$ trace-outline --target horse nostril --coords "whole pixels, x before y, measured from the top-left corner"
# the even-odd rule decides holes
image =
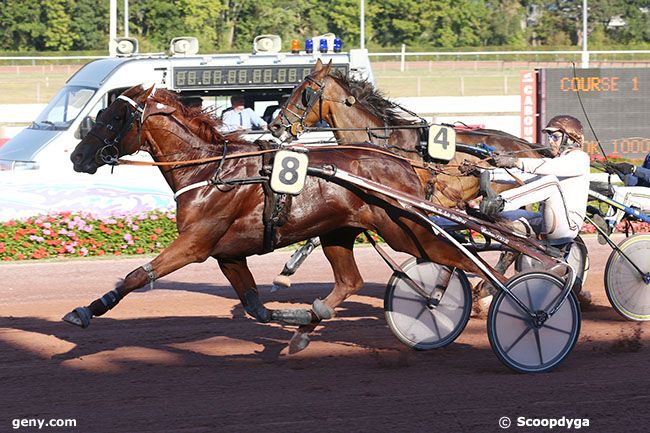
[[[83,155],[80,153],[75,153],[71,154],[70,158],[73,163],[80,163],[83,159]]]

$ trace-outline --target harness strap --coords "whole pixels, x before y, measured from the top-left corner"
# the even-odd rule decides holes
[[[173,197],[175,201],[177,200],[180,195],[191,190],[206,186],[211,185],[211,181],[207,180],[205,181],[197,182],[186,186],[182,188],[175,192]]]

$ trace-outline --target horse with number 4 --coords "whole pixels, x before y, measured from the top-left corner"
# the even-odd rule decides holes
[[[158,257],[129,273],[114,289],[84,307],[76,308],[63,318],[68,322],[86,328],[93,317],[103,316],[130,293],[186,265],[215,257],[249,315],[263,323],[274,321],[298,327],[289,345],[290,352],[302,351],[310,341],[308,335],[321,321],[334,317],[336,307],[362,287],[363,282],[353,256],[354,241],[358,234],[369,229],[376,232],[394,249],[415,256],[423,263],[434,263],[483,275],[501,290],[491,309],[488,330],[493,347],[500,360],[517,371],[545,371],[554,367],[568,356],[578,337],[580,318],[577,302],[570,289],[574,273],[561,261],[547,256],[545,247],[505,228],[424,201],[424,190],[408,160],[370,146],[347,149],[331,146],[281,149],[264,142],[249,143],[236,134],[223,136],[219,131],[220,123],[198,109],[184,107],[170,91],[131,87],[99,115],[96,124],[71,155],[75,171],[93,174],[100,165],[122,163],[121,157],[142,150],[149,152],[174,192],[177,203],[178,237]],[[267,309],[260,299],[258,290],[245,258],[304,240],[318,235],[334,273],[334,288],[326,298],[315,300],[310,309]],[[438,214],[495,238],[541,261],[556,273],[535,272],[520,275],[509,281],[461,246],[428,218],[427,213]],[[413,321],[441,331],[432,338],[446,345],[458,336],[469,318],[468,294],[450,286],[427,292],[415,279],[404,278],[405,283],[427,301],[425,312],[413,312],[408,299],[396,311],[419,314]]]
[[[492,167],[484,161],[495,151],[521,157],[535,158],[545,156],[548,148],[535,145],[503,131],[447,125],[432,125],[414,113],[385,98],[372,84],[364,80],[357,80],[339,72],[331,72],[332,64],[323,65],[319,58],[312,73],[294,90],[269,127],[274,136],[288,143],[308,130],[332,130],[339,146],[352,147],[358,144],[371,144],[410,160],[424,189],[426,198],[442,206],[465,209],[470,201],[479,197],[479,176],[481,172],[487,173]],[[290,278],[318,244],[317,238],[309,241],[294,254],[274,281],[274,289],[290,287]],[[579,282],[575,288],[577,293],[586,277],[588,261],[584,242],[578,236],[569,250],[567,261],[575,268]],[[502,273],[515,261],[519,271],[532,267],[532,259],[504,250],[496,267]],[[498,192],[517,186],[518,179],[514,175],[511,183],[492,183],[492,189]],[[431,158],[428,149],[433,145],[440,158]],[[329,124],[328,128],[314,127],[322,122]],[[412,272],[416,270],[411,262],[405,264]],[[494,244],[487,249],[499,249]],[[448,145],[453,142],[456,152]]]

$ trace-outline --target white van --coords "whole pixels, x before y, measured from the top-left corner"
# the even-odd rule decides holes
[[[200,102],[205,107],[215,107],[215,117],[230,106],[230,97],[236,94],[244,96],[247,105],[268,119],[283,96],[288,94],[312,69],[318,58],[356,77],[374,81],[366,50],[351,50],[347,52],[333,52],[333,35],[326,35],[328,48],[310,53],[293,48],[295,52],[279,52],[281,42],[277,36],[265,35],[255,38],[253,53],[197,55],[198,47],[195,38],[174,38],[169,54],[128,55],[122,50],[122,56],[97,60],[83,66],[49,103],[32,124],[0,147],[0,221],[60,211],[90,212],[99,215],[172,208],[174,204],[172,193],[157,167],[121,166],[115,168],[104,166],[93,176],[74,172],[69,157],[83,136],[88,133],[99,110],[105,107],[126,89],[139,84],[154,84],[175,91],[189,104]],[[271,134],[255,131],[250,134],[251,139],[261,138],[272,139]],[[128,158],[150,160],[148,153],[140,152]],[[305,134],[304,142],[315,139]],[[316,139],[329,139],[331,135],[325,137],[321,134]],[[320,38],[316,38],[315,46],[320,47]]]
[[[180,55],[172,51],[171,55],[137,55],[100,59],[88,63],[72,76],[31,125],[23,130],[0,148],[0,171],[38,170],[42,173],[65,170],[71,167],[69,155],[92,125],[91,119],[126,89],[138,84],[154,84],[178,92],[181,97],[200,101],[204,107],[214,106],[216,117],[230,105],[230,96],[237,94],[245,96],[246,104],[268,120],[284,94],[288,95],[311,71],[318,58],[325,62],[332,60],[334,68],[364,79],[374,80],[366,50],[353,49],[348,52],[333,52],[330,34],[328,47],[308,53],[304,51],[279,52],[280,42],[278,36],[264,35],[256,38],[254,52],[243,54]]]

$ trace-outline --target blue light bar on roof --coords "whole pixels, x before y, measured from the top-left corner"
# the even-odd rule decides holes
[[[342,50],[342,40],[339,38],[335,38],[333,42],[333,51],[336,53],[340,53]]]

